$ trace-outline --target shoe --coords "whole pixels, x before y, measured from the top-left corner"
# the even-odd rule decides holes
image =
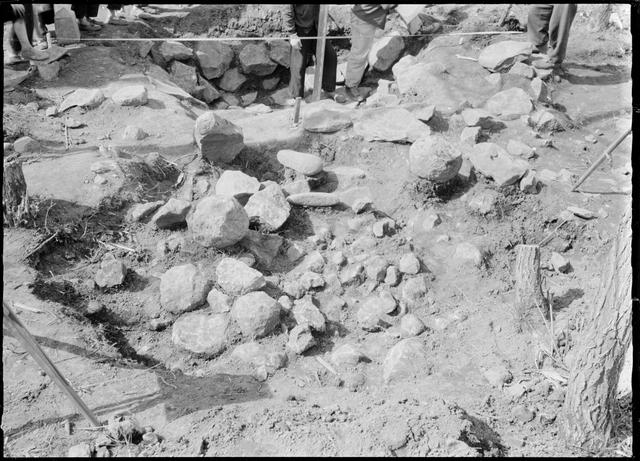
[[[364,98],[361,93],[357,87],[345,87],[346,93],[347,96],[352,100],[360,102],[364,100]]]
[[[102,27],[96,24],[94,24],[89,21],[85,19],[81,20],[80,20],[78,24],[81,31],[88,31],[92,32],[101,30],[103,28]]]

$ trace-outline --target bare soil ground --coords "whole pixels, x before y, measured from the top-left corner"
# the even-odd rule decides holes
[[[198,110],[158,99],[161,109],[173,110],[176,119],[166,119],[165,112],[104,105],[94,110],[72,109],[67,113],[85,124],[72,132],[73,150],[65,151],[62,122],[43,113],[75,87],[103,87],[121,76],[144,71],[148,64],[130,44],[100,44],[72,49],[58,80],[52,83],[34,76],[3,98],[3,134],[6,143],[28,134],[43,144],[42,154],[24,156],[27,184],[42,197],[33,221],[25,227],[3,229],[3,295],[15,303],[17,314],[90,407],[103,421],[116,414],[131,414],[143,425],[152,425],[163,441],[156,445],[120,443],[110,447],[111,456],[496,456],[574,456],[587,454],[565,445],[558,433],[565,383],[539,371],[552,366],[565,373],[586,312],[594,298],[602,265],[631,192],[631,138],[574,194],[568,181],[552,181],[536,195],[524,194],[516,187],[500,191],[497,205],[486,216],[469,211],[468,200],[485,190],[497,190],[492,181],[483,178],[437,191],[408,173],[408,145],[364,141],[350,130],[328,135],[306,133],[297,141],[296,150],[318,154],[329,164],[360,167],[367,175],[353,184],[370,187],[377,212],[360,215],[357,227],[351,210],[295,208],[280,235],[311,250],[308,238],[324,225],[331,229],[338,247],[348,255],[379,254],[393,262],[410,250],[419,255],[431,275],[426,303],[414,312],[424,320],[429,330],[420,336],[430,355],[423,375],[384,384],[381,365],[389,349],[399,341],[397,326],[377,333],[364,332],[356,323],[357,303],[368,294],[366,286],[318,293],[329,326],[318,345],[303,355],[288,354],[288,365],[265,380],[231,357],[234,343],[219,357],[207,361],[174,347],[170,327],[158,332],[148,329],[149,320],[160,315],[159,276],[177,264],[191,262],[210,272],[221,257],[245,253],[237,247],[225,252],[205,250],[189,241],[186,230],[158,230],[124,221],[129,203],[169,198],[185,191],[176,187],[180,171],[216,176],[220,171],[193,159],[188,122]],[[553,135],[553,147],[537,147],[536,170],[569,171],[575,180],[624,129],[631,116],[630,37],[628,30],[593,33],[588,27],[589,5],[581,6],[572,30],[567,61],[569,78],[551,84],[553,101],[579,123],[578,128]],[[70,446],[99,439],[100,431],[93,431],[14,338],[3,337],[3,426],[5,456],[66,456]],[[126,26],[107,26],[100,36],[246,36],[279,33],[282,18],[275,5],[198,5],[181,8],[162,4],[158,14]],[[539,243],[560,224],[559,214],[570,205],[596,212],[597,219],[569,221],[541,251],[545,268],[553,250],[570,260],[573,270],[566,274],[544,269],[545,287],[553,295],[554,339],[537,312],[521,332],[513,319],[513,248],[520,243]],[[77,171],[104,155],[98,149],[134,120],[147,120],[152,137],[137,145],[117,144],[134,155],[157,151],[179,167],[162,177],[131,173],[140,182],[123,184],[118,193],[70,179]],[[447,30],[492,30],[505,5],[436,5],[431,13],[450,19]],[[282,170],[274,160],[278,147],[245,149],[231,166],[263,180],[282,179]],[[126,282],[116,289],[98,290],[92,283],[102,257],[108,251],[124,261],[128,269]],[[629,396],[619,401],[614,438],[604,455],[624,455],[631,433]],[[370,360],[349,368],[330,370],[321,363],[337,346],[357,343]],[[451,264],[456,243],[471,242],[483,250],[485,259],[480,269]],[[491,141],[505,146],[510,138],[540,146],[533,132],[511,122],[491,135]],[[391,215],[401,229],[391,237],[373,240],[369,229],[379,216]],[[440,214],[443,223],[430,231],[415,230],[410,224],[420,210],[431,208]],[[332,34],[348,32],[348,7],[333,9]],[[492,385],[487,377],[498,368],[508,368],[513,378],[503,389]],[[287,332],[259,340],[265,350],[284,350]],[[158,257],[157,244],[185,237],[179,250]],[[438,130],[447,137],[458,139],[463,126],[452,122]],[[277,282],[293,265],[285,265],[264,273]],[[513,15],[525,24],[526,5],[514,5]],[[25,259],[25,255],[56,232],[57,237]],[[330,301],[337,294],[347,303],[343,307]],[[64,421],[72,421],[73,432],[67,433]],[[540,353],[558,347],[552,358]],[[382,77],[373,73],[368,84]],[[595,144],[584,139],[595,135]]]

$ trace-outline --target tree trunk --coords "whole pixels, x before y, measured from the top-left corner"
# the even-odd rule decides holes
[[[2,198],[3,212],[3,224],[10,226],[17,226],[20,222],[27,203],[26,188],[26,184],[22,169],[21,161],[16,160],[4,162],[3,169],[3,194]]]
[[[607,445],[613,428],[612,410],[620,374],[626,352],[631,340],[631,312],[632,308],[631,289],[632,274],[631,259],[631,209],[630,205],[620,224],[617,235],[610,253],[606,269],[601,278],[596,301],[586,319],[586,327],[577,346],[575,359],[571,367],[561,423],[561,429],[568,446],[578,447],[591,452],[598,452]]]
[[[543,294],[541,285],[540,262],[540,249],[538,245],[517,245],[516,250],[515,283],[515,315],[516,325],[520,331],[524,321],[539,308],[543,313],[547,312],[547,301]]]
[[[600,4],[592,10],[591,27],[594,31],[604,31],[609,27],[610,19],[612,12],[612,4]]]

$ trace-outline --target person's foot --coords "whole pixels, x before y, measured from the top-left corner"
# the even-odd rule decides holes
[[[102,27],[96,24],[94,24],[85,18],[82,18],[82,19],[78,21],[79,29],[82,31],[90,31],[92,32],[101,30]]]
[[[29,60],[38,61],[43,61],[49,59],[50,56],[48,52],[40,50],[33,48],[23,49],[21,52],[22,57]]]
[[[39,40],[36,44],[33,45],[35,49],[42,50],[46,50],[48,47],[48,43],[46,39],[41,39],[43,40]]]
[[[360,102],[364,100],[364,98],[362,94],[357,87],[345,87],[346,95],[352,100]]]

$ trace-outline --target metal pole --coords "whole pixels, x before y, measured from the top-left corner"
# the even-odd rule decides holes
[[[326,42],[327,23],[328,13],[328,5],[321,3],[319,12],[318,33],[318,37],[316,49],[315,71],[314,82],[314,87],[312,95],[312,101],[316,101],[320,100],[321,94],[321,86],[323,74],[324,61]]]
[[[627,131],[620,135],[607,149],[592,165],[588,170],[577,182],[570,191],[575,192],[579,186],[597,169],[604,160],[608,158],[612,151],[633,131],[630,127]]]
[[[100,422],[92,412],[81,399],[62,375],[57,368],[40,347],[33,336],[27,330],[10,308],[5,300],[3,300],[3,326],[8,329],[10,333],[20,341],[22,345],[31,355],[38,364],[78,408],[83,415],[90,421],[93,426],[97,427],[101,426]]]

